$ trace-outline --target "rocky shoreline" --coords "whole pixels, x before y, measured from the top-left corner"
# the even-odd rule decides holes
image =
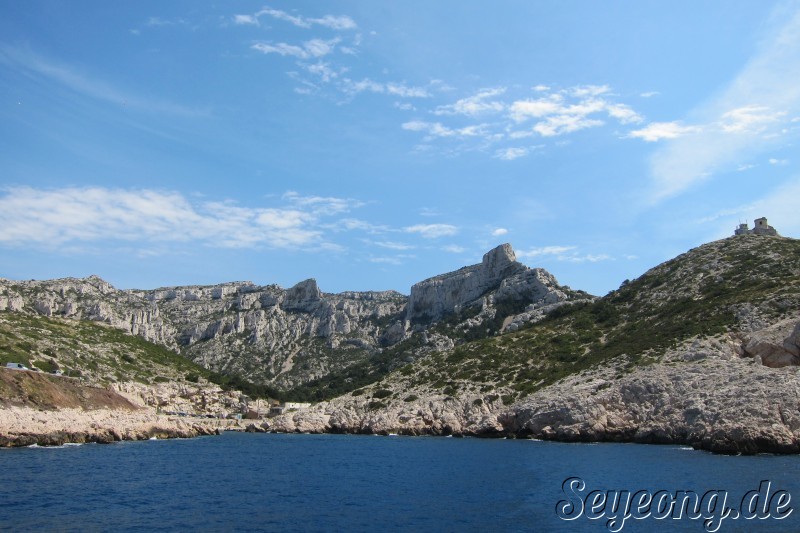
[[[380,410],[372,410],[366,400],[349,396],[316,405],[308,410],[285,414],[266,422],[270,432],[350,433],[527,438],[565,442],[622,442],[683,445],[720,454],[800,454],[800,382],[797,367],[770,368],[762,365],[757,359],[742,356],[734,338],[695,341],[682,349],[675,349],[656,362],[640,367],[620,377],[619,368],[611,366],[571,376],[510,406],[504,406],[501,400],[487,401],[487,396],[427,397],[411,402],[395,401]]]
[[[658,359],[620,376],[621,363],[574,375],[510,405],[504,405],[500,394],[468,394],[449,396],[417,390],[419,397],[412,401],[390,400],[377,410],[366,397],[348,395],[264,420],[231,420],[163,415],[150,406],[133,410],[67,408],[55,410],[12,406],[0,410],[0,446],[59,445],[69,442],[111,442],[157,438],[182,438],[218,434],[225,430],[259,432],[383,434],[526,438],[565,442],[622,442],[682,445],[721,454],[800,454],[800,371],[795,367],[768,368],[755,358],[743,356],[739,339],[727,338],[697,340]]]
[[[111,409],[85,410],[78,408],[69,408],[54,410],[44,410],[27,407],[7,407],[0,410],[0,447],[17,447],[34,445],[45,446],[58,446],[68,443],[100,443],[105,444],[127,440],[138,440],[180,438],[189,438],[206,435],[216,435],[226,430],[244,431],[245,427],[240,420],[231,420],[190,418],[163,415],[145,408],[134,411]]]

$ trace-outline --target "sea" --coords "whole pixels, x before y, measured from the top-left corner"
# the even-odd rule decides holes
[[[257,434],[227,432],[217,437],[6,449],[0,450],[0,531],[532,531],[800,531],[800,456],[719,456],[685,447],[610,443],[572,444],[530,440],[353,435]]]

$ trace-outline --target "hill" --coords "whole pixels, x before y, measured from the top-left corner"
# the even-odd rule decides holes
[[[185,379],[187,375],[224,376],[249,393],[278,395],[292,399],[327,399],[370,383],[412,360],[466,341],[498,333],[508,320],[520,325],[560,302],[586,298],[590,296],[561,287],[549,273],[517,263],[510,245],[502,245],[487,253],[481,263],[413,285],[409,298],[393,291],[324,294],[312,278],[287,289],[238,281],[211,286],[185,286],[144,291],[116,289],[98,277],[41,281],[0,280],[0,306],[18,339],[7,339],[8,353],[24,361],[31,357],[51,366],[58,355],[96,383],[132,379],[140,382]],[[69,346],[58,352],[44,337],[82,344],[82,353],[112,337],[111,329],[121,332],[110,341],[121,342],[125,333],[149,342],[128,340],[134,349],[122,360],[124,349],[110,347],[83,358],[70,356]],[[39,321],[40,327],[28,327],[39,316],[56,322]],[[149,355],[139,362],[129,361],[140,353]],[[199,367],[186,366],[185,360],[194,361]],[[87,324],[112,326],[103,330]]]
[[[800,359],[800,240],[755,235],[730,238],[703,245],[656,267],[602,298],[553,307],[543,318],[513,332],[467,343],[408,364],[376,383],[335,400],[312,412],[274,420],[274,427],[285,431],[294,428],[346,431],[529,436],[562,440],[615,440],[682,443],[725,453],[800,452],[800,414],[795,366]]]
[[[244,283],[138,291],[118,291],[97,277],[22,283],[3,280],[0,298],[0,352],[2,356],[48,368],[57,367],[98,384],[136,382],[149,386],[226,380],[247,384],[242,376],[262,382],[260,393],[276,393],[286,398],[322,400],[310,409],[275,417],[269,423],[274,430],[431,434],[513,435],[564,440],[614,440],[685,443],[723,453],[800,452],[800,393],[796,385],[796,366],[800,360],[800,241],[776,236],[742,235],[700,246],[658,266],[601,298],[560,286],[549,273],[520,264],[507,244],[488,252],[481,263],[417,283],[408,298],[397,293],[322,293],[312,279],[287,290]],[[265,389],[265,383],[283,390]]]

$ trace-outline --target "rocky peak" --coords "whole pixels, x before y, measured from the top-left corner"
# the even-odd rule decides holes
[[[283,302],[281,306],[284,310],[292,310],[309,311],[322,300],[322,293],[319,288],[315,279],[311,278],[300,282],[286,291]]]
[[[515,252],[510,244],[506,243],[495,248],[484,254],[481,265],[483,271],[488,278],[503,278],[510,270],[518,270],[521,265],[516,260]]]
[[[524,290],[519,286],[541,276],[533,276],[533,270],[517,261],[512,246],[506,243],[491,250],[484,255],[481,263],[465,267],[456,271],[427,279],[412,286],[407,311],[407,320],[411,322],[424,322],[438,320],[443,316],[477,300],[487,294],[509,284],[515,286],[518,293],[531,292]],[[536,279],[537,285],[535,293],[539,294],[547,289]],[[551,289],[558,288],[553,279],[554,285]]]

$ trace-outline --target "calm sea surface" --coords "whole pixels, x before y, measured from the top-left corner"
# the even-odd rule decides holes
[[[692,490],[702,495],[710,490],[727,490],[727,507],[739,508],[742,497],[768,479],[771,483],[769,497],[778,490],[788,491],[794,511],[785,519],[723,519],[720,531],[800,531],[800,456],[726,457],[676,447],[623,444],[564,444],[522,440],[493,440],[428,437],[397,437],[226,433],[221,436],[182,440],[127,442],[114,444],[0,450],[0,530],[151,531],[155,530],[372,531],[606,531],[611,505],[603,518],[591,520],[584,514],[572,521],[562,521],[556,514],[557,502],[571,499],[575,509],[590,491],[685,491]],[[703,519],[657,520],[653,516],[625,521],[623,531],[677,530],[704,532]],[[585,484],[584,490],[562,491],[563,481],[578,476]]]

